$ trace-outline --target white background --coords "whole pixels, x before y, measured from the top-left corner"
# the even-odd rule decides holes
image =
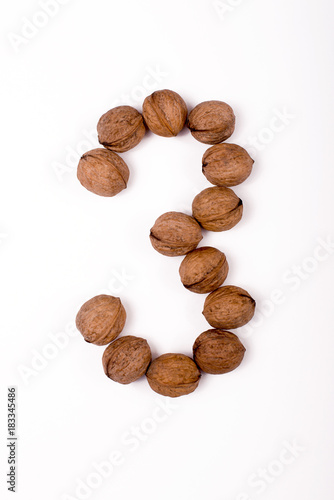
[[[301,0],[228,0],[220,2],[189,0],[64,1],[46,17],[38,0],[19,0],[2,5],[1,150],[0,215],[1,317],[1,498],[13,498],[7,490],[6,407],[7,385],[18,386],[18,500],[120,499],[255,500],[332,499],[333,441],[333,259],[333,66],[332,1],[308,2]],[[75,166],[81,153],[98,145],[95,138],[87,139],[102,114],[119,102],[141,108],[142,98],[159,88],[170,88],[180,93],[190,108],[203,100],[218,99],[233,106],[238,122],[231,141],[247,146],[256,160],[251,178],[234,189],[244,202],[244,219],[227,233],[204,233],[203,245],[213,245],[225,252],[231,269],[226,283],[244,287],[257,299],[257,314],[250,325],[237,331],[248,351],[239,369],[223,376],[204,375],[195,393],[173,401],[159,396],[150,389],[145,379],[125,387],[112,382],[102,373],[101,358],[104,348],[87,344],[71,327],[80,304],[102,291],[120,296],[129,316],[123,333],[146,337],[155,356],[169,351],[190,354],[194,339],[209,327],[201,313],[205,296],[189,293],[179,283],[178,268],[182,258],[166,258],[153,250],[147,237],[156,217],[169,210],[189,212],[194,195],[209,185],[201,172],[201,158],[206,148],[186,131],[171,140],[148,134],[138,147],[123,155],[131,171],[128,188],[114,198],[100,198],[83,189],[76,178]],[[104,468],[106,478],[97,475],[96,467],[119,451],[114,470]],[[140,428],[140,437],[129,439]],[[295,454],[285,450],[295,445]],[[56,336],[64,345],[56,347]]]

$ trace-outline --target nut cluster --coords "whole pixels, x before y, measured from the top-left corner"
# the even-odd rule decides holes
[[[102,358],[104,372],[111,379],[122,384],[130,384],[145,375],[150,386],[157,393],[171,397],[176,397],[191,393],[197,388],[202,372],[213,374],[227,373],[238,367],[244,357],[245,349],[236,335],[227,330],[242,327],[253,317],[255,310],[255,301],[247,291],[237,286],[222,286],[227,278],[229,267],[225,254],[216,248],[205,246],[197,248],[203,237],[202,229],[215,232],[230,230],[242,219],[243,203],[231,188],[245,181],[252,171],[253,160],[243,148],[237,145],[223,142],[231,136],[235,128],[235,117],[232,108],[226,103],[219,101],[207,101],[199,104],[188,113],[186,104],[180,95],[170,90],[160,90],[147,97],[143,104],[142,114],[130,106],[119,106],[110,110],[101,117],[97,126],[99,142],[105,148],[98,148],[84,154],[79,161],[77,176],[81,184],[88,190],[101,196],[112,197],[127,187],[129,170],[125,162],[117,153],[123,153],[139,144],[148,129],[155,134],[165,137],[177,136],[186,125],[195,139],[211,146],[202,157],[202,173],[213,186],[206,188],[195,197],[192,204],[192,216],[179,212],[168,212],[158,217],[150,231],[150,241],[156,251],[166,256],[184,256],[179,269],[180,279],[185,289],[200,294],[208,294],[204,302],[203,315],[213,328],[200,334],[194,342],[192,358],[182,354],[168,353],[153,359],[149,345],[145,339],[129,335],[117,338],[125,326],[126,313],[120,299],[107,295],[99,295],[87,301],[79,310],[76,320],[77,327],[86,341],[100,346],[107,345]]]

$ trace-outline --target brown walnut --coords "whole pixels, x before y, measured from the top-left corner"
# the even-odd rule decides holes
[[[233,286],[224,286],[219,288],[208,295],[204,304],[203,314],[210,325],[215,328],[232,329],[243,326],[251,320],[255,311],[255,301],[247,291],[239,287]]]
[[[205,229],[212,231],[223,231],[228,230],[235,226],[241,219],[243,211],[243,205],[242,201],[230,188],[224,187],[218,187],[214,186],[206,189],[201,192],[194,198],[192,206],[193,216],[200,224]]]
[[[200,378],[200,371],[192,359],[182,354],[165,354],[152,361],[146,374],[150,387],[156,392],[162,395],[172,397],[177,397],[191,393],[197,388]]]
[[[203,143],[208,144],[217,144],[229,138],[235,130],[235,116],[231,107],[227,104],[221,101],[212,100],[200,103],[190,112],[188,119],[188,126],[194,138]]]
[[[204,372],[211,374],[223,374],[231,371],[238,367],[243,360],[245,349],[237,336],[230,332],[217,329],[212,329],[204,332],[196,339],[193,348],[194,360],[200,369]]]
[[[77,172],[77,176],[81,184],[88,190],[101,196],[111,197],[117,194],[121,191],[126,188],[129,177],[129,170],[126,164],[120,156],[113,152],[102,148],[97,148],[86,153],[82,156],[79,162]]]
[[[133,336],[125,336],[116,340],[109,345],[104,352],[102,360],[105,374],[111,379],[122,384],[128,384],[142,377],[146,372],[151,360],[151,351],[149,345],[145,339]]]
[[[228,143],[211,146],[204,154],[202,161],[202,169],[203,173],[209,182],[218,186],[234,186],[239,184],[246,180],[251,173],[254,161],[249,155],[245,149],[237,145]]]
[[[146,131],[142,115],[134,108],[130,106],[118,106],[103,114],[98,123],[97,128],[99,142],[107,149],[118,152],[125,152],[133,148],[141,141],[144,136]]]
[[[99,345],[105,345],[111,342],[120,334],[124,327],[126,319],[126,312],[119,298],[107,295],[99,295],[87,301],[80,309],[76,318],[76,326],[87,342]]]
[[[151,229],[150,236],[150,240],[155,250],[164,255],[169,256],[177,256],[184,255],[196,248],[202,238],[201,228],[195,219],[192,217],[180,212],[167,212],[159,217]]]
[[[186,255],[181,264],[179,270],[180,277],[183,284],[190,291],[198,293],[209,293],[221,286],[227,277],[229,267],[224,253],[213,247],[202,247],[194,250]]]
[[[161,90],[153,93],[144,100],[143,107],[143,117],[148,128],[154,133],[160,136],[167,137],[172,137],[177,135],[184,127],[187,116],[187,107],[184,101],[179,94],[170,90]]]

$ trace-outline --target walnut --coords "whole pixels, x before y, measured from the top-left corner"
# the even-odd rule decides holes
[[[194,218],[183,213],[177,212],[167,212],[159,217],[151,229],[150,236],[150,240],[155,250],[164,255],[169,256],[177,256],[184,255],[195,249],[202,238],[201,228]]]
[[[87,342],[99,345],[105,345],[111,342],[120,334],[124,327],[126,319],[126,313],[120,299],[109,295],[99,295],[87,301],[80,309],[76,318],[76,326]]]
[[[213,247],[202,247],[194,250],[186,255],[181,264],[179,271],[182,283],[189,290],[198,293],[209,293],[221,286],[227,277],[229,267],[224,253]]]
[[[98,136],[99,142],[107,149],[118,152],[125,152],[133,148],[141,141],[145,134],[146,130],[142,115],[134,108],[130,106],[118,106],[105,113],[100,119],[97,126]]]
[[[188,119],[188,126],[194,138],[203,143],[208,144],[217,144],[229,138],[235,130],[235,116],[231,107],[223,102],[214,100],[200,103],[190,112]]]
[[[193,216],[200,224],[205,229],[216,232],[228,230],[235,226],[241,219],[243,211],[243,205],[242,201],[230,188],[224,187],[213,187],[205,189],[194,198],[192,206]]]
[[[243,359],[245,351],[244,347],[236,335],[230,332],[217,329],[212,329],[204,332],[196,338],[193,348],[194,360],[200,369],[204,372],[211,374],[221,374],[229,372],[233,370],[239,366]]]
[[[191,393],[197,388],[200,378],[200,371],[192,359],[185,355],[181,354],[170,354],[165,354],[153,360],[146,374],[150,387],[156,392],[162,395],[172,397],[177,397]]]
[[[203,314],[210,325],[215,328],[234,329],[243,326],[251,320],[254,314],[256,304],[254,300],[247,291],[239,287],[233,286],[224,286],[219,288],[208,295],[204,304]]]
[[[251,173],[254,161],[249,155],[245,149],[235,144],[224,143],[210,147],[204,154],[202,161],[202,169],[203,173],[209,182],[218,186],[234,186],[243,182]]]
[[[144,100],[143,107],[143,116],[146,124],[151,131],[159,136],[168,137],[176,136],[184,127],[187,116],[187,107],[184,101],[179,94],[170,90],[161,90],[155,92]]]
[[[183,354],[167,353],[153,360],[150,348],[145,339],[129,335],[117,339],[126,322],[126,312],[119,298],[108,295],[99,295],[87,301],[80,309],[76,318],[76,325],[86,341],[98,345],[107,345],[102,358],[103,368],[109,378],[121,384],[128,384],[145,375],[151,388],[160,395],[177,397],[191,393],[197,388],[201,375],[200,370],[211,374],[226,373],[235,369],[243,360],[245,349],[237,336],[226,330],[241,327],[251,320],[255,311],[255,301],[244,289],[234,286],[223,286],[229,270],[225,254],[218,249],[208,246],[196,248],[202,239],[202,228],[211,231],[223,231],[232,228],[242,219],[243,203],[229,187],[240,184],[250,175],[254,162],[245,149],[235,144],[220,144],[233,134],[235,126],[235,117],[232,108],[224,102],[213,100],[200,103],[188,114],[187,106],[180,95],[170,90],[165,89],[154,92],[144,100],[142,115],[132,106],[119,106],[110,110],[101,117],[97,126],[99,143],[106,149],[98,148],[84,154],[79,161],[77,174],[80,182],[88,190],[99,195],[109,197],[115,195],[127,187],[129,172],[127,165],[117,153],[127,151],[139,144],[148,129],[159,136],[168,137],[178,136],[186,124],[194,138],[203,143],[213,145],[204,154],[202,160],[202,172],[214,186],[203,190],[194,199],[192,205],[192,216],[179,212],[168,212],[158,217],[150,231],[150,240],[154,249],[165,256],[184,256],[179,268],[181,283],[190,291],[201,294],[209,294],[204,302],[203,315],[213,328],[200,334],[193,345],[193,359]]]
[[[126,164],[120,156],[113,152],[102,148],[97,148],[86,153],[82,156],[79,162],[77,172],[77,176],[81,184],[88,190],[101,196],[111,197],[117,194],[121,191],[126,188],[129,177],[129,170]]]
[[[102,360],[105,373],[111,379],[122,384],[128,384],[142,377],[146,372],[151,360],[151,351],[149,345],[145,339],[133,336],[125,336],[116,340],[109,345],[104,352]]]

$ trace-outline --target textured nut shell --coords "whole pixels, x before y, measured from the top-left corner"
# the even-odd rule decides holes
[[[99,143],[110,150],[118,152],[124,152],[129,150],[137,145],[141,141],[144,136],[146,131],[142,115],[134,108],[130,106],[118,106],[105,113],[100,119],[97,126],[98,136]]]
[[[102,148],[97,148],[86,153],[82,156],[78,164],[77,175],[79,181],[86,189],[101,196],[110,197],[115,195],[127,187],[127,183],[129,178],[129,170],[122,158],[115,153]]]
[[[99,295],[85,302],[80,309],[76,318],[76,326],[86,341],[98,345],[106,345],[115,339],[123,330],[126,319],[126,313],[120,299],[109,295]]]
[[[104,371],[107,376],[116,382],[123,384],[128,384],[142,377],[146,372],[151,360],[151,351],[149,345],[145,339],[133,336],[125,336],[116,340],[109,345],[104,352],[102,360]]]
[[[242,218],[243,208],[242,200],[229,188],[223,187],[212,187],[204,190],[195,197],[192,204],[193,216],[200,224],[204,228],[211,231],[221,231],[228,230],[235,226],[240,220]]]
[[[227,104],[221,101],[207,101],[197,105],[190,113],[188,119],[188,126],[194,138],[203,143],[208,144],[217,144],[229,138],[235,130],[235,116],[231,107]]]
[[[215,328],[232,329],[240,327],[249,322],[253,316],[255,311],[255,300],[251,297],[247,291],[239,287],[233,286],[224,286],[209,294],[205,301],[203,312],[203,314],[210,325]]]
[[[146,124],[151,131],[159,136],[168,137],[176,136],[184,127],[187,116],[187,107],[184,101],[180,95],[170,90],[163,90],[159,91],[156,91],[145,99],[143,105],[143,116]]]
[[[150,236],[150,240],[155,250],[164,255],[169,256],[177,256],[184,255],[195,249],[202,238],[201,228],[194,218],[180,212],[167,212],[159,217],[151,229]]]
[[[194,360],[200,369],[204,372],[211,374],[221,374],[229,372],[233,370],[239,366],[243,359],[245,351],[244,347],[236,335],[230,332],[217,329],[213,329],[202,333],[196,340],[193,347]]]
[[[187,254],[180,265],[179,272],[183,285],[190,291],[198,293],[209,293],[221,286],[227,277],[229,267],[224,253],[213,247],[201,247]]]
[[[202,171],[209,182],[218,186],[234,186],[239,184],[246,180],[251,173],[254,161],[249,155],[245,149],[237,145],[228,143],[223,143],[211,147],[204,153],[202,161]]]
[[[156,392],[164,396],[177,397],[191,393],[197,388],[200,378],[200,371],[192,359],[182,354],[170,354],[165,354],[153,360],[146,374],[150,387]]]

